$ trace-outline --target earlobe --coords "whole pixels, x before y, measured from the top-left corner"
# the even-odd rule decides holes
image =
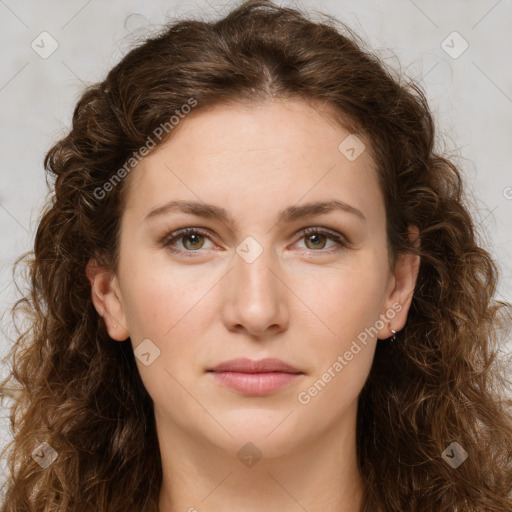
[[[129,337],[129,333],[126,327],[126,321],[120,293],[117,286],[117,279],[111,270],[99,264],[96,259],[90,259],[86,266],[86,274],[91,286],[91,298],[97,312],[102,317],[110,337],[115,340],[120,341],[124,341]]]
[[[398,255],[393,278],[394,284],[386,302],[387,311],[384,314],[389,320],[379,334],[379,338],[386,339],[394,335],[393,331],[398,332],[404,328],[406,323],[416,284],[419,271],[420,261],[420,255],[412,253],[404,253]],[[409,238],[415,247],[419,249],[419,229],[412,225],[409,229]],[[392,311],[392,315],[386,314]]]

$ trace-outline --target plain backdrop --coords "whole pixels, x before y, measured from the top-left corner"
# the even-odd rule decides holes
[[[454,1],[390,0],[384,1],[304,0],[300,2],[283,1],[275,3],[305,8],[314,15],[315,10],[333,15],[351,26],[387,64],[416,79],[425,90],[437,123],[437,142],[440,150],[453,156],[464,173],[468,189],[477,207],[473,213],[482,234],[482,243],[496,258],[501,274],[498,297],[512,301],[512,245],[512,71],[509,54],[512,47],[512,2],[505,0],[460,0]],[[31,249],[40,212],[48,193],[42,164],[45,152],[69,129],[74,105],[86,85],[102,80],[110,68],[139,40],[175,17],[199,17],[213,20],[230,10],[234,3],[211,0],[179,1],[130,1],[70,0],[66,1],[0,0],[0,46],[2,54],[0,73],[1,128],[0,205],[0,301],[4,334],[0,340],[0,358],[5,355],[10,345],[9,335],[11,331],[9,309],[18,296],[12,277],[12,265],[16,257]],[[3,446],[9,439],[2,410],[0,419],[0,442]]]

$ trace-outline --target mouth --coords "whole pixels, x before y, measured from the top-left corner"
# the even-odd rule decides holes
[[[290,384],[300,378],[304,373],[291,365],[278,359],[273,359],[269,358],[258,361],[254,361],[244,358],[238,358],[220,364],[213,368],[207,370],[218,383],[248,396],[264,396],[272,393]]]

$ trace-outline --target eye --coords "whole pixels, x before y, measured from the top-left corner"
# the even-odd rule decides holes
[[[204,246],[204,239],[209,237],[207,232],[199,228],[188,227],[174,232],[164,237],[162,243],[165,247],[169,247],[172,252],[186,252],[191,253],[196,252]],[[175,249],[174,244],[176,241],[180,241],[185,250],[176,247]]]
[[[200,249],[204,248],[204,242],[206,238],[211,241],[209,232],[201,228],[188,227],[171,233],[163,237],[161,244],[173,252],[185,254],[191,257],[195,256],[195,253],[200,253]],[[330,254],[348,246],[348,242],[344,236],[334,231],[323,228],[310,227],[298,233],[301,240],[305,240],[307,250],[311,253],[315,252],[317,253]],[[328,250],[324,250],[328,239],[335,243]],[[182,248],[176,246],[176,241],[181,244]]]
[[[331,253],[346,247],[348,244],[345,238],[340,234],[334,231],[329,230],[325,228],[319,228],[311,227],[304,230],[300,233],[301,239],[305,239],[306,248],[311,252],[316,252]],[[320,251],[325,248],[326,241],[330,239],[335,244],[327,251]]]

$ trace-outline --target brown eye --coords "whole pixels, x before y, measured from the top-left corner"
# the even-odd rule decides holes
[[[178,253],[185,254],[190,256],[196,253],[200,254],[205,245],[205,240],[210,240],[208,233],[198,228],[186,228],[174,232],[164,237],[161,243],[165,247],[166,247],[173,252]]]
[[[204,251],[200,250],[205,248],[205,241],[212,241],[209,232],[200,228],[195,228],[189,227],[171,233],[167,235],[161,240],[161,244],[174,253],[186,256],[200,256]],[[325,228],[315,228],[311,227],[302,231],[300,241],[306,244],[302,247],[311,253],[309,254],[317,253],[319,256],[331,254],[348,247],[350,243],[347,238],[335,231]],[[330,246],[327,244],[331,242]]]
[[[188,234],[181,237],[180,239],[183,240],[183,245],[186,249],[195,250],[199,249],[203,246],[204,242],[204,235],[197,233],[191,233],[193,234]],[[190,242],[190,245],[187,243]]]
[[[304,241],[305,247],[308,250],[312,253],[329,254],[348,247],[348,241],[344,236],[334,231],[329,230],[326,228],[315,228],[311,227],[301,232],[302,237],[300,241]],[[331,242],[331,246],[328,246],[329,241]]]
[[[325,243],[327,238],[329,238],[322,234],[315,233],[313,234],[309,234],[304,237],[306,241],[306,246],[310,249],[322,249],[325,247]],[[308,246],[308,243],[312,244],[310,245],[312,246]]]

